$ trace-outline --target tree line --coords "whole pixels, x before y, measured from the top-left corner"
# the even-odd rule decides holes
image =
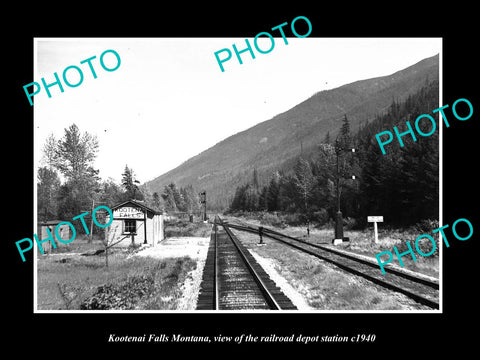
[[[387,224],[394,226],[408,226],[425,219],[438,219],[439,207],[439,141],[438,130],[429,137],[423,137],[414,142],[406,136],[403,137],[404,147],[390,145],[388,154],[383,156],[374,135],[396,125],[400,132],[406,131],[405,120],[413,123],[419,115],[429,113],[438,106],[439,92],[438,81],[431,81],[415,94],[408,97],[403,102],[393,101],[386,112],[362,123],[356,132],[352,133],[347,115],[343,117],[342,126],[334,140],[328,132],[312,154],[298,156],[293,167],[276,170],[263,186],[259,186],[257,171],[253,169],[253,175],[250,181],[236,188],[229,211],[255,211],[280,212],[300,215],[304,221],[311,221],[323,224],[334,218],[338,207],[337,198],[337,184],[340,196],[340,207],[344,217],[352,219],[360,227],[367,225],[367,215],[383,215]],[[426,133],[430,131],[430,124],[422,124]],[[438,124],[438,113],[435,118]]]
[[[99,170],[94,168],[94,162],[98,153],[99,144],[97,138],[87,132],[81,132],[77,125],[73,124],[64,130],[63,138],[57,139],[52,135],[48,137],[43,148],[43,164],[37,169],[37,218],[39,223],[44,221],[69,219],[89,210],[89,215],[85,217],[88,222],[93,206],[104,205],[110,207],[129,200],[134,200],[142,202],[147,206],[156,210],[193,212],[199,209],[198,195],[191,185],[178,189],[173,183],[165,187],[161,195],[157,192],[151,193],[145,184],[141,185],[133,169],[126,165],[123,172],[120,185],[111,178],[103,180],[99,177]],[[81,233],[85,232],[81,224],[75,229]]]
[[[177,188],[176,183],[171,183],[165,186],[161,196],[164,202],[164,210],[171,212],[181,212],[194,213],[200,211],[200,201],[199,196],[197,192],[190,184],[184,187]]]

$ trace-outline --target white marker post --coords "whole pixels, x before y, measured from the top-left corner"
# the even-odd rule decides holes
[[[368,222],[372,222],[374,223],[374,227],[375,243],[378,243],[378,233],[377,222],[383,222],[383,216],[368,216],[367,219]]]

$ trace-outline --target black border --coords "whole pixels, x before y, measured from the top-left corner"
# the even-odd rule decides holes
[[[239,354],[265,347],[282,351],[286,348],[309,350],[347,349],[374,355],[388,356],[400,351],[405,358],[423,352],[431,354],[460,344],[463,351],[473,347],[475,338],[469,320],[475,312],[475,260],[478,248],[478,216],[471,205],[474,201],[476,173],[475,165],[477,117],[480,111],[478,96],[473,89],[479,78],[475,50],[478,39],[474,38],[475,10],[467,5],[453,4],[446,10],[442,4],[426,9],[404,3],[367,8],[364,3],[354,6],[342,3],[337,10],[319,3],[295,9],[292,4],[277,3],[260,12],[258,7],[245,4],[197,5],[198,10],[185,2],[180,10],[159,4],[133,4],[127,6],[110,4],[103,9],[98,4],[49,9],[39,4],[29,5],[28,11],[16,12],[10,29],[5,29],[8,56],[4,54],[3,61],[7,60],[6,115],[6,133],[13,141],[4,140],[4,189],[7,193],[8,225],[3,258],[7,260],[6,285],[4,289],[4,311],[10,317],[5,342],[8,348],[19,350],[30,344],[33,350],[60,353],[61,349],[68,349],[68,355],[130,349],[141,352],[154,349],[161,356],[168,356],[162,350],[173,347],[181,351],[217,349],[221,344],[143,343],[107,343],[109,334],[138,336],[143,334],[226,335],[234,336],[244,333],[260,336],[273,334],[334,335],[377,334],[375,343],[350,344],[339,343],[287,344],[224,344]],[[28,105],[22,86],[33,81],[33,37],[230,37],[248,38],[300,15],[307,16],[313,25],[312,37],[443,37],[443,104],[451,104],[459,98],[468,98],[474,106],[474,116],[466,122],[452,121],[451,127],[443,131],[444,156],[443,211],[444,224],[452,224],[457,218],[468,218],[474,225],[474,236],[466,242],[452,241],[450,248],[444,248],[443,270],[444,276],[444,314],[438,314],[192,314],[33,314],[33,256],[27,254],[27,261],[23,264],[13,242],[33,234],[33,108]],[[376,352],[381,348],[389,349],[383,353]]]

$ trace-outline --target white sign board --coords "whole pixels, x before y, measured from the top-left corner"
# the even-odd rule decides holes
[[[113,213],[113,217],[119,219],[117,218],[136,219],[144,219],[144,213],[141,208],[137,207],[134,207],[128,206],[126,207],[122,207],[114,210]]]
[[[375,243],[378,243],[378,233],[377,222],[383,222],[383,216],[368,216],[367,219],[368,222],[373,222],[374,224],[374,235]]]

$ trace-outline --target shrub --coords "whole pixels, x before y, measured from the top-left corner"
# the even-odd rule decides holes
[[[297,226],[306,224],[306,218],[304,215],[296,213],[288,213],[283,216],[284,222],[288,225],[293,226]]]
[[[312,220],[317,223],[318,223],[318,226],[322,226],[326,224],[328,222],[329,218],[328,212],[325,208],[321,208],[320,210],[314,212],[313,215]]]
[[[433,246],[432,241],[426,238],[423,238],[418,241],[418,247],[421,253],[426,254],[430,253],[432,249]],[[437,239],[435,239],[435,244],[436,248],[434,252],[431,256],[435,257],[439,255],[439,243]],[[414,241],[413,244],[411,245],[414,245]],[[420,253],[419,256],[421,256]],[[416,248],[415,251],[416,253]]]
[[[415,231],[416,231],[420,234],[431,234],[433,230],[439,228],[439,221],[436,219],[423,219],[416,224],[414,225]]]
[[[276,213],[272,214],[267,212],[266,214],[265,212],[261,218],[261,224],[265,225],[269,225],[279,227],[285,227],[285,223],[279,217]]]
[[[416,238],[417,237],[409,239],[410,245],[417,259],[429,258],[438,257],[439,255],[439,243],[438,239],[435,239],[436,248],[433,254],[426,257],[419,254],[415,246]],[[433,245],[431,241],[427,238],[421,238],[417,244],[419,249],[421,253],[426,254],[430,253],[432,249]],[[403,253],[409,250],[406,244],[406,239],[397,244],[397,249],[399,253]],[[407,258],[408,259],[412,259],[410,253],[401,259]],[[421,234],[417,235],[420,236]]]
[[[183,237],[188,236],[205,237],[209,235],[211,231],[211,225],[207,223],[199,222],[191,223],[186,220],[184,221],[179,221],[174,223],[170,223],[166,224],[165,229],[165,237],[169,238],[172,237]]]
[[[346,217],[344,218],[343,219],[343,224],[345,228],[346,229],[350,230],[356,226],[356,220],[354,218]]]
[[[91,296],[83,301],[79,307],[83,310],[95,310],[118,309],[133,309],[137,301],[144,296],[151,294],[154,290],[154,280],[152,276],[148,275],[143,275],[137,276],[128,277],[125,282],[118,284],[108,284],[97,287],[96,292]]]

